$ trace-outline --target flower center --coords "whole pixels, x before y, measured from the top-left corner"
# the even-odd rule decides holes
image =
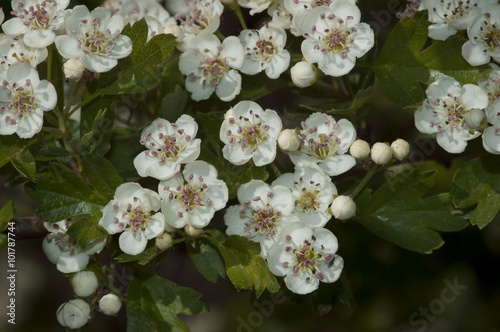
[[[122,213],[122,218],[129,221],[127,226],[117,218],[115,216],[114,221],[120,229],[130,229],[134,235],[135,235],[146,229],[147,224],[149,220],[151,220],[152,215],[152,211],[145,211],[143,207],[141,206],[142,202],[138,197],[134,197],[133,200],[136,205],[134,207],[131,203],[127,204],[126,211]],[[118,211],[119,207],[117,203],[113,207],[115,211]]]
[[[208,49],[204,49],[202,55],[203,53],[203,58],[200,62],[198,66],[199,75],[193,72],[188,74],[188,78],[195,79],[199,77],[203,78],[202,82],[203,86],[216,86],[219,82],[223,75],[230,69],[227,62],[226,58],[222,58]],[[194,53],[201,53],[200,49],[194,49]],[[219,53],[222,49],[222,46],[218,44],[218,49]]]
[[[82,248],[77,245],[76,241],[64,233],[62,232],[58,232],[56,233],[51,233],[47,234],[47,239],[49,243],[53,241],[55,241],[56,244],[61,251],[69,251],[72,255],[79,252]]]
[[[341,18],[337,17],[333,14],[327,16],[321,13],[320,18],[327,27],[319,31],[317,26],[313,25],[311,32],[314,36],[308,33],[303,34],[306,38],[311,37],[315,39],[319,43],[314,46],[314,50],[320,50],[323,54],[334,53],[339,53],[345,57],[348,55],[348,51],[351,45],[355,40],[349,36],[358,30],[354,27],[348,27],[348,21],[353,20],[353,16],[348,16],[345,21]]]
[[[57,2],[53,0],[45,0],[40,3],[38,3],[34,6],[30,6],[26,9],[24,4],[20,2],[17,3],[18,10],[11,11],[11,14],[21,19],[24,25],[28,27],[32,30],[43,29],[50,27],[56,15],[57,11]]]
[[[226,135],[230,137],[228,142],[231,144],[240,144],[243,149],[249,149],[253,153],[257,148],[257,146],[267,139],[267,131],[271,128],[267,125],[263,125],[261,122],[260,116],[252,110],[249,111],[251,118],[247,117],[241,116],[239,118],[238,128],[236,133],[234,133],[230,130],[226,130]],[[230,124],[234,124],[236,119],[230,118],[229,120]]]
[[[111,52],[114,46],[114,42],[120,33],[118,29],[113,33],[108,29],[104,31],[100,31],[101,18],[97,17],[93,17],[90,22],[86,19],[81,19],[78,30],[74,28],[69,31],[76,37],[79,42],[77,47],[87,54],[100,55],[106,55]]]
[[[318,129],[316,126],[310,127],[304,122],[302,122],[302,132],[299,136],[301,149],[305,149],[306,153],[319,159],[323,160],[329,157],[336,155],[341,143],[341,139],[336,136],[338,129],[338,125],[336,122],[333,126],[333,130],[327,133],[318,133]],[[330,121],[326,120],[325,125],[330,127]]]
[[[500,78],[492,78],[487,80],[483,83],[483,87],[487,90],[489,102],[489,106],[491,106],[496,100],[500,99]]]
[[[462,127],[464,122],[464,118],[470,110],[465,109],[459,97],[453,96],[450,94],[448,94],[446,99],[437,99],[432,102],[438,107],[432,112],[441,114],[441,121],[431,121],[430,124],[431,127],[437,126],[438,130],[442,131],[449,127],[453,128]],[[428,99],[425,102],[427,106],[431,103]]]
[[[272,58],[278,51],[274,44],[271,40],[272,36],[267,39],[261,39],[256,42],[255,47],[251,48],[246,46],[247,55],[253,59],[259,61],[269,62]],[[257,32],[252,32],[255,33]]]
[[[199,183],[195,184],[191,182],[195,176],[194,174],[190,174],[187,178],[188,183],[181,182],[181,172],[176,173],[179,184],[176,188],[172,188],[168,186],[164,186],[163,191],[170,191],[168,198],[170,200],[168,201],[177,200],[184,205],[184,211],[189,213],[193,211],[196,207],[211,206],[212,202],[210,198],[205,198],[205,194],[208,189],[208,185],[204,183],[204,179],[202,176],[198,176],[197,179]],[[183,211],[179,211],[176,215],[180,218],[184,217]]]
[[[7,110],[15,117],[13,119],[9,116],[5,117],[5,122],[8,124],[14,125],[17,123],[16,119],[20,117],[21,118],[30,114],[35,110],[36,110],[38,106],[33,95],[33,87],[30,79],[27,79],[24,85],[19,85],[16,83],[11,84],[5,80],[4,80],[2,84],[9,89],[7,94],[11,99],[5,102],[8,102],[7,106],[3,105],[0,106],[0,111],[3,112]]]
[[[311,188],[302,187],[300,197],[296,200],[295,205],[297,210],[306,213],[310,212],[311,210],[316,211],[319,207],[319,201],[320,191],[315,189],[321,185],[320,183],[315,183],[312,179],[309,183]],[[300,190],[300,188],[298,188],[299,182],[294,182],[295,186]],[[303,183],[303,177],[300,178],[300,183]]]
[[[181,20],[181,26],[190,29],[194,29],[193,33],[198,33],[210,25],[213,21],[213,11],[211,2],[201,1],[194,0],[190,6],[190,11],[188,15],[186,15],[185,20]],[[184,5],[188,6],[189,5],[187,1],[184,1]],[[179,20],[181,16],[174,17]]]
[[[145,133],[146,139],[142,138],[140,141],[141,144],[146,146],[149,150],[145,151],[147,157],[156,158],[162,163],[169,161],[175,161],[180,153],[184,150],[186,146],[192,139],[191,135],[187,135],[183,129],[179,129],[177,124],[171,123],[170,125],[175,131],[174,135],[166,135],[162,132],[158,133],[155,138],[151,132]],[[165,126],[161,123],[157,123],[158,129],[161,129]]]
[[[245,236],[249,238],[253,237],[257,235],[263,235],[267,237],[273,236],[277,234],[277,230],[276,227],[282,217],[282,212],[274,209],[273,207],[268,204],[263,204],[259,195],[252,199],[252,201],[262,203],[262,207],[257,208],[251,207],[251,202],[249,201],[244,202],[244,206],[253,208],[253,216],[248,216],[247,208],[240,210],[240,215],[249,217],[249,221],[245,222]],[[269,192],[267,197],[272,197],[275,195],[271,192]]]
[[[308,0],[293,0],[294,4],[298,5],[300,3],[305,10],[322,6],[329,6],[332,2],[332,0],[312,0],[314,1]]]
[[[490,23],[486,20],[482,23],[482,27],[480,31],[482,33],[482,37],[484,44],[486,44],[490,50],[490,51],[494,51],[494,50],[499,48],[500,46],[500,32],[496,26],[495,24],[490,25]],[[488,13],[484,15],[488,18],[491,16]]]

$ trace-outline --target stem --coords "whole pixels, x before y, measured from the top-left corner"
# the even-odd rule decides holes
[[[243,14],[239,5],[233,9],[235,10],[235,11],[242,27],[242,28],[246,30],[248,28],[244,19]]]
[[[226,38],[218,29],[215,33],[216,36],[222,41]]]
[[[63,112],[63,115],[69,115],[69,113],[75,97],[77,93],[80,86],[81,81],[82,80],[78,81],[74,87],[71,95],[69,99]],[[71,114],[73,113],[72,111]]]
[[[47,79],[48,81],[52,81],[51,76],[52,78],[52,46],[51,46],[47,48],[48,52],[47,59]]]
[[[276,176],[276,177],[280,177],[281,176],[281,172],[280,171],[275,164],[274,161],[270,164],[270,165],[272,169]]]
[[[83,101],[72,109],[68,114],[68,118],[69,117],[77,110],[81,108],[87,104],[92,101],[97,97],[100,95],[93,95],[87,98],[87,99]],[[70,105],[69,107],[71,107]]]
[[[350,196],[354,199],[364,188],[372,177],[379,171],[379,169],[378,165],[377,165],[367,172],[367,173],[362,180],[358,185],[352,192]]]
[[[81,159],[79,155],[75,152],[69,143],[70,139],[68,132],[65,118],[61,114],[57,107],[53,110],[59,122],[59,127],[62,133],[62,138],[65,149],[72,155],[70,158],[71,165],[76,174],[81,175],[82,168],[81,163]]]

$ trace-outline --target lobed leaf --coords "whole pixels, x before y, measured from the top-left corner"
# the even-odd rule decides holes
[[[225,278],[225,270],[224,261],[216,246],[206,238],[202,237],[199,237],[191,241],[186,242],[187,251],[191,260],[196,268],[204,277],[206,279],[213,283],[217,282],[218,276]],[[204,230],[204,233],[207,234],[220,242],[224,241],[226,235],[215,229],[208,230]]]

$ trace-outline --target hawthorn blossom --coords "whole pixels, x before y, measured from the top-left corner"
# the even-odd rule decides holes
[[[500,128],[498,128],[494,126],[487,127],[484,131],[482,136],[483,146],[487,152],[498,155],[500,154]]]
[[[295,169],[295,173],[286,173],[277,178],[271,186],[282,185],[290,189],[295,200],[295,213],[299,218],[302,223],[312,228],[323,227],[329,221],[331,217],[328,212],[329,207],[333,200],[333,195],[337,195],[337,190],[330,177],[328,176],[316,165],[304,166],[299,165]]]
[[[281,119],[275,111],[268,109],[264,110],[256,103],[252,101],[241,101],[232,108],[232,116],[225,119],[220,128],[220,139],[225,145],[222,150],[224,158],[236,165],[242,165],[252,159],[256,166],[262,166],[271,163],[276,158],[277,140],[282,127]]]
[[[336,77],[345,75],[350,72],[355,65],[356,59],[367,53],[374,46],[374,33],[368,24],[360,22],[361,13],[357,6],[345,0],[337,0],[328,7],[324,6],[317,7],[311,10],[304,18],[302,25],[302,31],[305,38],[301,45],[301,50],[304,57],[309,63],[318,63],[318,66],[325,74]]]
[[[6,21],[2,26],[4,33],[12,37],[21,36],[24,43],[28,46],[34,48],[41,48],[46,47],[53,43],[56,37],[55,31],[63,27],[64,19],[64,11],[69,4],[70,0],[11,0],[12,9],[11,13],[14,17]]]
[[[179,68],[182,74],[187,76],[185,83],[186,89],[192,93],[191,97],[194,101],[198,101],[207,99],[215,92],[218,97],[223,101],[231,101],[240,93],[241,87],[241,76],[237,70],[243,65],[244,57],[244,50],[239,39],[235,36],[226,37],[222,43],[214,34],[203,34],[189,39],[186,50],[180,57],[179,64]]]
[[[267,259],[269,267],[272,273],[278,276],[284,276],[285,285],[293,292],[299,294],[308,294],[319,288],[319,282],[332,283],[338,280],[342,271],[344,265],[342,257],[336,254],[338,247],[338,241],[334,234],[325,228],[312,229],[301,223],[292,223],[281,230],[278,242],[271,247],[268,252]]]
[[[301,35],[292,28],[292,19],[293,15],[287,10],[284,4],[285,0],[275,0],[269,7],[267,11],[268,15],[273,19],[268,23],[286,30],[291,29],[291,33],[296,36]]]
[[[15,133],[22,138],[30,138],[42,130],[43,120],[43,112],[52,110],[56,106],[57,100],[57,94],[53,85],[47,80],[40,80],[37,70],[26,63],[20,62],[12,64],[4,75],[0,75],[0,109],[0,135],[10,135]]]
[[[322,113],[314,113],[301,123],[301,130],[299,136],[301,141],[299,150],[295,152],[289,153],[291,161],[296,165],[303,163],[317,164],[327,175],[332,176],[340,175],[353,167],[356,163],[355,159],[347,153],[351,145],[356,139],[356,132],[354,127],[350,121],[342,119],[337,122],[332,116]]]
[[[187,164],[182,174],[178,172],[175,177],[159,182],[158,191],[162,199],[162,211],[168,224],[175,228],[181,228],[188,225],[198,228],[202,228],[208,225],[215,213],[215,212],[224,208],[228,200],[228,189],[224,181],[217,179],[218,173],[214,166],[200,160]]]
[[[250,15],[255,15],[253,14],[259,13],[265,10],[272,4],[274,0],[237,0],[238,4],[242,7],[251,9],[250,10]]]
[[[90,13],[86,6],[78,5],[67,12],[64,21],[67,35],[56,36],[55,43],[58,51],[63,57],[68,59],[75,58],[79,59],[85,66],[89,70],[96,73],[107,72],[117,65],[117,60],[128,56],[132,51],[132,40],[127,36],[120,34],[124,26],[124,20],[123,16],[116,14],[112,16],[110,10],[99,6]]]
[[[249,29],[241,31],[239,38],[245,49],[245,56],[243,64],[239,71],[249,75],[254,75],[264,70],[267,76],[272,79],[276,79],[288,68],[290,61],[290,53],[285,49],[286,43],[286,33],[282,28],[266,25],[258,30],[251,30]]]
[[[209,34],[215,33],[218,29],[220,24],[220,18],[224,9],[222,3],[218,0],[193,0],[189,1],[184,1],[182,6],[186,6],[188,10],[183,21],[182,19],[180,25],[185,34],[199,35],[202,32]],[[180,15],[176,15],[176,18],[180,19]]]
[[[148,149],[136,156],[133,162],[138,174],[143,177],[151,176],[159,180],[165,180],[173,176],[180,170],[181,164],[192,162],[196,160],[200,153],[200,139],[195,139],[198,129],[198,125],[192,117],[184,113],[174,124],[164,119],[158,118],[142,131],[140,143]]]
[[[484,9],[483,13],[474,19],[469,25],[467,31],[469,41],[465,42],[462,47],[462,55],[469,64],[473,66],[477,66],[489,63],[491,57],[495,62],[500,62],[500,42],[499,31],[498,29],[500,25],[500,4],[496,3],[488,6]]]
[[[101,252],[107,242],[105,237],[98,239],[91,244],[85,247],[78,245],[77,242],[66,234],[69,227],[74,221],[70,220],[64,220],[52,223],[45,222],[44,226],[49,232],[44,239],[42,243],[42,248],[48,259],[51,263],[56,264],[57,269],[63,273],[73,273],[85,269],[89,261],[89,256]]]
[[[479,136],[480,132],[470,127],[466,120],[467,114],[473,110],[484,110],[488,105],[488,95],[479,87],[472,84],[466,84],[461,86],[459,82],[452,78],[444,78],[436,81],[427,87],[426,93],[427,97],[422,106],[417,109],[415,113],[415,125],[420,132],[427,134],[436,134],[437,142],[442,148],[451,153],[460,153],[464,151],[467,145],[467,141]]]
[[[145,250],[148,240],[152,239],[162,234],[165,228],[165,219],[162,213],[158,212],[161,206],[160,197],[157,193],[151,190],[142,188],[138,183],[124,183],[116,188],[114,199],[109,202],[102,210],[103,215],[98,224],[103,227],[109,234],[114,234],[121,233],[119,240],[119,247],[125,253],[131,255],[136,255],[141,253]]]
[[[261,249],[260,255],[265,258],[269,249],[276,241],[281,229],[288,224],[298,220],[297,216],[293,214],[295,207],[293,195],[289,189],[281,185],[271,186],[260,180],[253,180],[238,187],[237,196],[240,204],[228,207],[224,216],[225,223],[227,227],[226,234],[230,236],[234,234],[244,236],[253,241],[260,243]]]
[[[494,70],[486,78],[478,80],[478,86],[484,90],[487,93],[489,102],[486,114],[488,111],[497,100],[500,99],[500,68],[498,65],[491,63],[490,66]]]
[[[451,36],[456,34],[458,30],[467,30],[468,25],[477,17],[481,14],[483,9],[488,5],[497,2],[497,0],[469,0],[465,1],[461,0],[449,0],[443,1],[427,0],[423,0],[420,4],[419,10],[428,10],[429,22],[433,23],[429,26],[428,35],[429,37],[434,39],[443,41]]]
[[[47,48],[33,48],[26,46],[22,40],[16,37],[11,37],[7,35],[0,35],[0,74],[3,70],[5,73],[13,63],[24,62],[35,68],[47,58],[48,54]]]

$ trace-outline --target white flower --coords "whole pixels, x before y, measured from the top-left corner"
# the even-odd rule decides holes
[[[99,304],[99,310],[106,315],[112,316],[116,316],[120,310],[122,305],[122,302],[120,298],[116,295],[112,293],[108,293],[110,294],[105,295],[100,299]]]
[[[304,88],[310,86],[316,82],[317,76],[317,72],[316,67],[312,64],[306,61],[300,61],[294,65],[290,70],[292,82],[299,88]]]
[[[90,271],[80,271],[75,274],[71,280],[72,287],[74,292],[77,296],[83,297],[87,297],[95,293],[98,287],[98,280],[94,272]]]
[[[72,273],[80,271],[86,267],[89,261],[89,256],[100,252],[104,247],[106,243],[106,238],[104,237],[95,241],[87,247],[82,247],[77,244],[76,241],[65,234],[72,221],[64,220],[56,223],[44,223],[44,226],[49,232],[42,242],[42,248],[48,259],[51,263],[56,264],[57,269],[63,273]]]
[[[230,206],[226,211],[224,218],[227,227],[226,234],[230,236],[234,234],[244,236],[253,241],[260,243],[261,247],[261,256],[266,257],[268,250],[276,241],[277,235],[284,226],[299,219],[292,213],[295,209],[294,199],[290,189],[279,185],[272,187],[260,180],[253,180],[242,185],[238,189],[237,196],[240,204],[235,206]]]
[[[484,130],[482,137],[483,142],[483,146],[487,152],[498,155],[500,154],[500,129],[493,126],[490,126]]]
[[[61,28],[64,22],[64,11],[70,1],[66,0],[11,0],[12,10],[11,12],[14,17],[3,23],[2,28],[5,33],[10,36],[21,36],[25,44],[30,47],[37,48],[41,48],[46,47],[53,43],[56,36],[54,30]]]
[[[224,208],[228,200],[228,189],[224,181],[217,179],[218,173],[214,166],[200,160],[187,164],[181,175],[180,172],[174,177],[159,183],[158,190],[162,199],[161,207],[167,223],[172,227],[179,228],[189,225],[198,228],[202,228],[208,225],[213,217],[215,212]]]
[[[500,46],[498,33],[498,28],[500,25],[500,4],[496,3],[486,7],[483,12],[483,14],[475,18],[475,20],[470,23],[467,30],[469,41],[465,42],[462,48],[462,55],[470,65],[477,66],[489,63],[491,58],[498,62],[500,61]]]
[[[56,316],[58,321],[61,325],[70,329],[78,329],[84,326],[88,321],[91,317],[91,310],[89,304],[83,300],[79,299],[74,299],[60,305],[56,312]]]
[[[302,29],[305,39],[301,45],[301,50],[304,57],[308,62],[317,63],[320,70],[322,70],[325,74],[336,77],[345,75],[350,72],[355,65],[356,59],[362,56],[372,48],[374,44],[374,35],[373,31],[367,23],[360,23],[361,13],[357,6],[345,0],[337,0],[328,7],[317,7],[311,10],[304,18]]]
[[[314,113],[301,123],[301,131],[299,135],[301,140],[301,145],[298,151],[289,154],[291,161],[297,166],[300,162],[318,164],[321,169],[329,176],[335,176],[343,173],[355,166],[356,162],[354,158],[346,153],[356,138],[356,132],[351,122],[345,119],[341,119],[337,123],[332,116],[322,113]]]
[[[67,35],[57,36],[55,40],[56,47],[61,55],[66,59],[77,58],[84,63],[86,68],[93,72],[99,73],[108,71],[117,65],[117,60],[128,56],[132,50],[132,42],[130,38],[120,34],[124,26],[124,20],[122,16],[117,14],[111,16],[111,11],[103,7],[99,7],[90,12],[86,6],[79,5],[68,11],[65,17],[65,26]]]
[[[451,153],[460,153],[464,151],[467,145],[467,141],[479,136],[480,132],[470,129],[464,118],[471,109],[485,109],[488,105],[488,97],[482,89],[475,85],[467,84],[462,87],[457,81],[451,78],[440,79],[429,85],[426,91],[427,98],[424,102],[422,106],[417,109],[415,113],[415,124],[417,129],[421,132],[427,134],[432,134],[436,133],[437,142],[442,148]]]
[[[103,215],[98,223],[110,234],[121,233],[119,240],[119,246],[122,251],[130,255],[136,255],[141,253],[145,250],[148,240],[155,238],[164,232],[165,226],[165,219],[162,213],[156,212],[160,210],[160,196],[155,192],[151,190],[142,188],[138,183],[125,183],[117,187],[114,198],[102,209]]]
[[[494,69],[486,78],[478,80],[478,86],[482,88],[487,94],[489,99],[489,103],[486,112],[488,113],[492,106],[500,97],[500,68],[497,64],[490,63],[490,67]]]
[[[251,9],[250,11],[250,15],[255,15],[253,14],[259,13],[267,9],[271,4],[274,0],[237,0],[238,4],[242,7]]]
[[[333,215],[336,219],[341,220],[347,220],[355,216],[356,210],[356,205],[353,199],[348,196],[340,195],[334,199],[332,204],[330,208]]]
[[[165,180],[171,177],[180,170],[181,164],[189,163],[197,159],[200,153],[200,139],[195,139],[198,129],[198,125],[192,117],[184,113],[174,124],[164,119],[158,118],[142,131],[140,143],[148,149],[140,153],[134,160],[134,165],[139,175],[143,177],[150,176],[160,180]]]
[[[338,247],[337,238],[329,230],[322,228],[313,230],[301,223],[292,223],[281,230],[278,243],[272,246],[269,250],[267,258],[269,267],[272,273],[278,276],[285,276],[284,280],[288,289],[297,294],[307,294],[316,290],[319,286],[319,282],[332,283],[338,280],[342,271],[344,263],[342,257],[336,254]]]
[[[0,25],[3,23],[5,16],[2,8],[0,6]]]
[[[497,128],[500,128],[500,99],[499,99],[495,101],[487,108],[486,113],[487,118],[488,122]]]
[[[483,9],[488,5],[497,2],[497,0],[470,0],[466,1],[460,0],[449,0],[443,1],[427,0],[423,0],[420,4],[419,10],[428,10],[429,22],[433,23],[429,26],[428,35],[434,39],[444,41],[449,37],[456,34],[458,30],[466,30],[471,21],[481,14]]]
[[[283,29],[291,29],[291,33],[296,36],[302,35],[296,31],[292,27],[292,15],[286,8],[284,4],[285,0],[275,0],[269,7],[267,12],[272,18],[271,22],[269,22],[270,25],[274,25]]]
[[[315,164],[310,166],[297,166],[294,173],[286,173],[277,178],[272,184],[273,187],[277,185],[282,185],[290,189],[295,199],[295,213],[299,218],[301,222],[312,228],[323,227],[329,221],[331,217],[328,213],[329,207],[333,200],[333,195],[337,195],[337,189],[328,176]]]
[[[401,160],[407,156],[409,156],[408,155],[410,151],[410,146],[408,142],[402,139],[398,139],[391,143],[391,147],[393,152],[394,157],[399,160]]]
[[[327,7],[338,0],[283,0],[285,8],[290,14],[292,22],[291,32],[296,36],[301,36],[303,33],[302,29],[302,25],[304,21],[305,16],[313,9],[319,7]],[[348,0],[351,4],[355,5],[357,0]]]
[[[371,150],[371,159],[378,165],[384,165],[391,161],[393,157],[393,151],[391,147],[386,143],[380,142],[376,142],[373,146]]]
[[[16,37],[12,37],[2,34],[0,37],[0,74],[2,71],[6,72],[12,63],[23,62],[30,64],[34,69],[47,58],[48,54],[47,48],[33,48],[26,46],[22,40]]]
[[[272,79],[276,79],[288,68],[290,61],[290,53],[284,48],[286,45],[286,33],[282,28],[271,26],[264,26],[258,30],[245,30],[241,31],[239,38],[245,49],[245,55],[244,62],[240,70],[243,74],[254,75],[264,70],[267,76]]]
[[[19,62],[11,65],[5,75],[0,75],[0,135],[10,135],[15,133],[22,138],[31,138],[42,129],[43,121],[43,112],[52,110],[56,106],[57,100],[57,94],[55,88],[49,81],[45,80],[40,81],[38,73],[35,69],[28,64],[23,62]]]
[[[186,89],[192,93],[191,98],[196,101],[208,99],[214,92],[222,101],[231,101],[240,93],[241,87],[241,77],[237,69],[241,68],[244,60],[244,50],[239,39],[234,36],[228,37],[221,43],[215,35],[209,35],[203,34],[184,41],[187,43],[186,50],[180,57],[179,68],[182,74],[187,76],[185,83]]]
[[[355,140],[350,147],[349,152],[351,156],[358,160],[363,160],[367,158],[370,154],[371,149],[370,148],[369,144],[365,141],[360,139]]]
[[[282,127],[281,119],[275,111],[268,109],[264,110],[256,103],[252,101],[241,101],[233,107],[233,117],[225,120],[222,124],[220,130],[220,139],[225,145],[222,150],[224,158],[236,165],[242,165],[252,159],[256,166],[261,166],[272,163],[276,157],[277,143],[277,139]]]
[[[188,10],[184,20],[181,20],[180,26],[186,35],[187,34],[197,35],[201,33],[211,34],[216,32],[218,30],[220,23],[220,18],[224,9],[223,5],[221,4],[219,0],[191,0],[183,4]],[[176,13],[174,10],[170,12]],[[182,1],[176,1],[180,3]]]
[[[168,12],[177,17],[185,17],[189,12],[192,5],[193,7],[193,2],[197,1],[199,0],[168,0],[164,2],[165,6],[168,11]]]

